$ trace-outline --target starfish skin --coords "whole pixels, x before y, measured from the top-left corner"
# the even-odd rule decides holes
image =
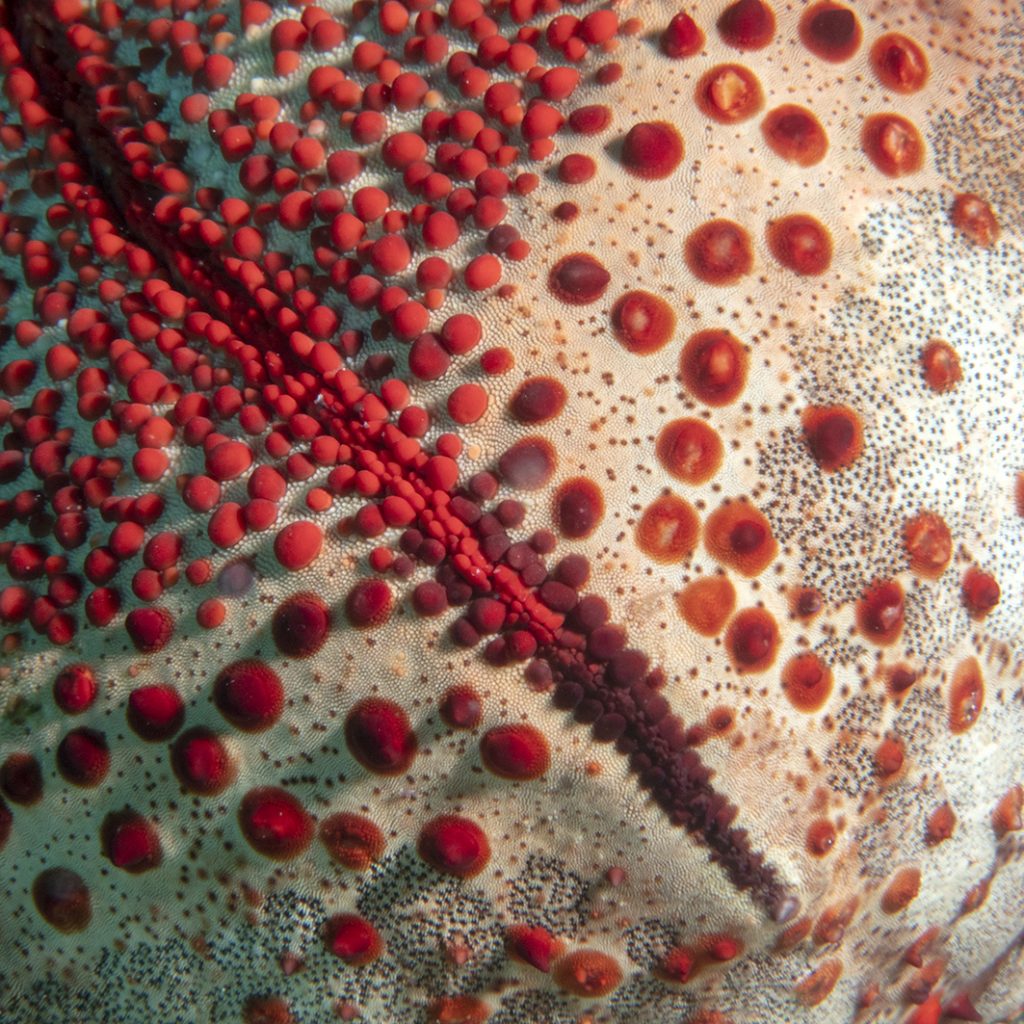
[[[0,467],[3,651],[0,733],[0,1019],[17,1024],[176,1022],[678,1022],[1015,1021],[1024,1013],[1024,659],[1024,445],[1015,420],[1024,400],[1021,24],[1013,3],[727,4],[477,4],[119,4],[6,2],[0,40],[0,282],[4,298]]]

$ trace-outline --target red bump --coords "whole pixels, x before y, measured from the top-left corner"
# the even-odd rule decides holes
[[[453,815],[446,815],[434,819],[425,824],[420,833],[417,845],[417,851],[423,860],[440,872],[462,878],[474,877],[484,869],[490,858],[490,846],[486,835],[479,825],[468,819]]]
[[[865,119],[861,135],[861,142],[864,152],[879,171],[888,177],[898,177],[913,173],[923,167],[925,155],[925,144],[916,126],[904,117],[894,113],[884,113],[869,116]]]
[[[494,254],[486,253],[473,258],[465,269],[464,277],[467,287],[472,291],[481,291],[493,287],[500,281],[502,273],[501,261]]]
[[[369,698],[360,702],[350,711],[345,723],[345,739],[352,756],[369,771],[382,775],[398,775],[406,771],[416,755],[418,744],[406,713],[398,704],[383,698]]]
[[[507,930],[506,941],[509,952],[516,958],[542,972],[550,972],[553,961],[560,955],[563,944],[546,929],[540,926],[514,925]]]
[[[317,652],[325,642],[332,626],[330,611],[325,602],[315,594],[304,592],[290,596],[276,608],[271,623],[271,629],[276,647],[285,657],[306,658]]]
[[[611,312],[611,322],[613,334],[626,350],[637,355],[648,355],[664,348],[674,333],[676,319],[673,310],[664,299],[642,290],[634,290],[626,293],[615,302]]]
[[[716,66],[707,72],[698,83],[695,95],[698,106],[705,115],[722,124],[735,124],[750,118],[762,108],[764,100],[762,88],[757,78],[751,70],[742,65],[731,63]]]
[[[905,611],[903,590],[899,583],[889,580],[872,582],[856,605],[856,619],[860,633],[869,640],[880,645],[892,644],[899,636],[904,625]]]
[[[832,690],[832,674],[830,669],[814,652],[807,652],[795,656],[788,661],[782,671],[782,686],[789,701],[797,709],[804,712],[814,712],[820,710],[825,704]]]
[[[446,724],[453,728],[462,729],[472,729],[479,725],[482,715],[482,704],[480,696],[473,688],[467,685],[450,687],[443,696],[439,708],[439,713]]]
[[[818,275],[825,272],[831,264],[833,249],[831,234],[816,218],[806,214],[794,214],[769,222],[766,234],[769,249],[776,260],[784,266],[800,275]]]
[[[115,866],[134,875],[158,867],[162,859],[162,849],[156,829],[150,821],[133,810],[126,808],[122,811],[108,814],[100,827],[101,853]]]
[[[59,772],[67,781],[77,786],[90,787],[98,785],[105,777],[109,769],[110,761],[110,754],[106,739],[103,733],[93,729],[82,727],[70,731],[59,744],[56,753],[56,761]]]
[[[383,943],[376,929],[363,917],[353,914],[337,914],[327,920],[324,929],[324,940],[327,950],[350,966],[362,966],[375,960],[383,953]]]
[[[143,739],[150,742],[167,740],[178,732],[184,722],[185,706],[181,696],[175,688],[168,684],[153,684],[134,689],[129,696],[126,715],[129,726]]]
[[[684,418],[671,421],[662,428],[656,443],[656,455],[660,463],[672,476],[688,484],[704,484],[715,475],[724,456],[724,448],[718,433],[701,419]]]
[[[93,704],[99,691],[94,671],[89,666],[82,664],[75,664],[66,667],[59,672],[53,684],[53,695],[55,703],[64,713],[72,715],[83,713]]]
[[[378,826],[368,818],[348,812],[340,812],[327,818],[322,824],[320,830],[320,839],[329,856],[338,863],[351,870],[362,871],[367,869],[382,856],[386,845],[384,835]]]
[[[717,20],[717,28],[724,42],[728,45],[741,50],[756,50],[767,46],[771,41],[775,32],[775,18],[771,8],[760,0],[738,0],[726,8]]]
[[[586,998],[596,998],[607,995],[616,989],[622,981],[622,970],[618,962],[614,957],[595,950],[582,949],[568,955],[560,960],[555,966],[554,977],[559,987],[570,994]]]
[[[798,30],[802,43],[814,54],[824,60],[832,62],[843,62],[852,57],[859,47],[862,37],[861,27],[854,12],[849,8],[829,0],[822,0],[806,10],[800,20]]]
[[[753,264],[753,252],[748,234],[741,226],[730,220],[718,219],[709,221],[695,229],[686,240],[684,254],[688,267],[695,276],[709,284],[722,286],[733,284],[751,271]]]
[[[154,653],[166,646],[174,632],[174,619],[169,611],[161,607],[149,607],[134,610],[128,613],[125,622],[126,629],[136,649],[142,653]]]
[[[385,581],[377,579],[359,581],[350,591],[345,601],[345,612],[350,625],[360,629],[378,627],[387,622],[390,617],[393,606],[393,595],[390,587]]]
[[[63,933],[80,932],[88,926],[92,916],[90,892],[84,880],[75,872],[67,868],[57,867],[42,871],[33,882],[32,890],[34,903],[41,917],[54,928]]]
[[[318,525],[310,521],[300,520],[285,527],[275,536],[274,551],[279,563],[288,571],[299,571],[311,565],[319,556],[323,545],[323,532]]]
[[[284,706],[284,690],[280,678],[270,667],[260,661],[249,659],[233,663],[222,670],[215,681],[213,692],[214,703],[220,713],[237,728],[245,732],[258,732],[270,728],[279,718]]]
[[[659,180],[669,177],[680,164],[684,155],[684,142],[678,131],[671,123],[659,122],[641,122],[633,126],[624,138],[622,152],[622,164],[628,172],[644,180]]]
[[[545,485],[550,479],[557,465],[557,457],[554,447],[546,439],[539,437],[528,437],[517,442],[504,452],[499,460],[498,469],[505,483],[514,490],[536,490]]]
[[[871,49],[871,64],[876,75],[884,87],[896,92],[906,94],[916,92],[923,88],[929,76],[929,66],[924,51],[915,41],[900,33],[887,33],[876,40]]]
[[[16,752],[8,756],[0,767],[0,792],[14,803],[24,806],[31,806],[41,799],[43,792],[43,783],[41,767],[37,759],[31,754],[24,752]]]
[[[674,16],[660,36],[660,46],[663,53],[670,58],[678,59],[696,55],[702,50],[705,42],[704,34],[690,15],[683,11]]]
[[[538,778],[546,772],[550,763],[550,752],[548,742],[540,731],[531,725],[521,723],[494,727],[486,732],[480,741],[481,758],[485,768],[501,778],[524,781]]]
[[[970,616],[975,619],[984,619],[998,604],[1001,597],[1001,589],[994,576],[973,566],[964,573],[961,588],[962,601]]]
[[[603,296],[611,280],[609,272],[596,258],[587,254],[579,253],[564,257],[555,264],[550,273],[548,282],[550,291],[562,301],[572,305],[585,305],[595,302]]]
[[[741,610],[730,623],[725,640],[725,645],[735,669],[741,673],[765,671],[774,662],[779,642],[779,630],[774,618],[767,611],[757,608]]]
[[[550,377],[532,377],[523,382],[510,399],[509,408],[512,415],[518,422],[525,424],[537,424],[546,422],[558,416],[563,410],[568,398],[565,388],[559,381]]]
[[[304,852],[311,842],[314,832],[314,822],[298,799],[283,789],[269,786],[249,790],[242,799],[239,814],[241,829],[247,841],[260,854],[273,860],[284,860],[293,858]]]
[[[234,779],[234,767],[227,749],[217,734],[204,727],[195,727],[181,734],[174,742],[171,749],[171,765],[176,777],[186,791],[205,796],[214,795],[224,790]]]
[[[828,137],[817,118],[808,110],[794,104],[785,104],[770,111],[762,121],[762,132],[769,147],[780,157],[803,167],[811,166],[821,161],[828,150]]]
[[[251,448],[245,442],[228,440],[217,445],[208,452],[206,458],[206,470],[210,477],[217,481],[224,482],[232,480],[244,474],[252,464],[253,456]]]
[[[553,500],[553,518],[556,527],[563,536],[573,539],[580,539],[590,536],[600,523],[604,515],[604,498],[600,487],[591,479],[584,477],[576,477],[565,482],[558,489]]]
[[[833,472],[848,467],[859,458],[863,450],[863,433],[860,418],[854,411],[844,406],[809,406],[802,414],[801,418],[807,443],[813,457],[824,472]]]
[[[448,413],[455,422],[461,425],[467,425],[478,422],[486,412],[488,405],[488,393],[481,385],[472,382],[460,385],[449,395],[447,402]]]
[[[707,405],[718,406],[729,404],[737,399],[745,386],[748,360],[745,348],[730,332],[722,329],[709,329],[694,334],[686,343],[680,357],[680,372],[686,387],[695,398]]]
[[[685,561],[695,550],[699,533],[699,518],[691,505],[674,494],[658,496],[643,512],[636,530],[636,545],[654,561],[667,564]]]

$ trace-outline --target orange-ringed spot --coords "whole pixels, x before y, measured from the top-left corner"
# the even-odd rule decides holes
[[[951,219],[955,228],[974,244],[983,247],[993,247],[1000,237],[1000,225],[991,207],[984,199],[973,193],[961,193],[956,196],[951,211]]]
[[[767,46],[771,41],[775,32],[775,18],[771,8],[760,0],[737,0],[725,9],[716,23],[719,34],[726,44],[741,50],[756,50]]]
[[[685,418],[671,421],[662,428],[656,441],[656,455],[663,468],[675,478],[685,483],[695,485],[705,483],[715,475],[725,454],[723,444],[717,432],[703,420]]]
[[[725,645],[734,668],[740,673],[750,673],[763,672],[773,664],[779,643],[778,627],[772,615],[763,609],[751,608],[738,612],[729,625],[725,640]]]
[[[644,180],[659,180],[669,177],[682,161],[685,149],[682,137],[674,126],[667,122],[643,122],[633,125],[623,140],[622,151],[622,163],[626,171]]]
[[[978,660],[972,657],[961,662],[955,667],[949,698],[949,728],[955,735],[965,732],[973,726],[980,716],[984,703],[984,684]]]
[[[922,511],[907,521],[904,527],[904,543],[910,559],[910,568],[915,574],[929,578],[938,578],[949,565],[952,555],[952,538],[948,527],[940,515],[927,511]]]
[[[833,683],[831,669],[814,652],[805,652],[790,659],[783,668],[782,677],[783,690],[793,707],[803,712],[812,712],[820,710],[826,703],[830,695]]]
[[[926,83],[929,73],[928,61],[922,49],[915,41],[900,33],[887,33],[879,38],[872,46],[870,57],[872,67],[878,79],[885,88],[904,94],[919,91]]]
[[[958,355],[951,345],[941,339],[933,339],[926,344],[921,354],[922,369],[927,386],[937,393],[943,393],[955,387],[963,377]]]
[[[281,860],[294,858],[306,849],[313,838],[314,822],[298,799],[282,788],[267,786],[249,790],[242,799],[239,811],[239,822],[243,834],[253,849],[267,858]]]
[[[770,565],[777,553],[778,547],[766,517],[758,510],[744,501],[732,501],[721,506],[708,517],[704,529],[704,541],[709,552],[721,563],[749,577],[757,576]]]
[[[848,467],[860,457],[864,444],[862,423],[857,413],[845,406],[809,406],[801,415],[805,438],[812,455],[822,471],[833,472]]]
[[[405,711],[395,702],[383,698],[371,697],[357,703],[346,718],[345,737],[350,753],[367,770],[380,775],[398,775],[406,771],[416,755],[418,744]]]
[[[599,951],[582,949],[563,957],[555,966],[554,977],[557,985],[564,991],[577,996],[588,998],[596,998],[609,994],[617,988],[622,979],[622,970],[616,959]]]
[[[888,177],[900,177],[920,170],[924,163],[925,144],[916,126],[903,116],[893,113],[870,115],[865,119],[861,135],[861,144],[865,153],[877,169]]]
[[[862,30],[854,12],[849,8],[829,0],[823,0],[806,10],[800,19],[798,31],[802,42],[814,55],[831,62],[842,62],[853,56],[862,41]]]
[[[811,215],[797,213],[780,218],[769,223],[766,233],[767,244],[774,258],[785,267],[801,275],[812,276],[824,273],[831,265],[833,246],[831,235],[827,228]]]
[[[643,512],[636,529],[636,542],[641,551],[653,560],[660,563],[669,564],[683,561],[690,556],[695,549],[699,533],[699,520],[696,512],[690,504],[672,493],[656,498]]]
[[[728,331],[721,329],[708,329],[696,333],[689,338],[682,351],[680,358],[680,373],[687,388],[694,397],[705,404],[712,406],[721,406],[733,402],[741,394],[746,382],[748,360],[746,350],[739,340]]]
[[[771,110],[762,121],[762,132],[766,142],[776,155],[789,162],[805,167],[819,163],[824,157],[828,149],[828,136],[818,120],[809,110],[794,104],[785,104]]]
[[[339,812],[325,819],[320,826],[319,837],[321,842],[331,859],[351,870],[362,871],[368,868],[382,856],[385,848],[385,838],[380,828],[367,817],[348,812]]]
[[[920,891],[921,875],[920,870],[915,867],[907,867],[896,872],[883,892],[880,902],[881,908],[885,914],[894,914],[904,909],[916,898]]]
[[[517,780],[531,780],[543,775],[550,763],[550,753],[547,741],[541,732],[528,724],[521,724],[496,726],[486,732],[480,740],[480,751],[483,764],[488,771],[502,778]]]
[[[615,302],[611,312],[612,331],[616,339],[628,351],[637,355],[648,355],[661,349],[671,339],[675,325],[675,313],[666,301],[646,291],[636,290],[625,293]]]
[[[555,264],[550,273],[548,283],[550,291],[560,300],[570,305],[586,305],[597,301],[603,296],[611,280],[609,272],[596,258],[587,254],[578,253],[564,257]]]
[[[703,75],[696,88],[695,97],[699,109],[708,117],[722,124],[733,124],[745,121],[760,111],[764,104],[764,95],[758,79],[750,69],[742,65],[731,63],[715,66]]]
[[[748,233],[738,224],[728,219],[715,219],[702,224],[691,233],[685,243],[684,254],[687,265],[694,276],[708,284],[722,286],[734,284],[751,271],[753,264],[753,251]]]
[[[490,858],[490,846],[486,835],[479,825],[469,819],[452,815],[447,815],[430,820],[424,825],[418,838],[417,851],[423,860],[440,872],[462,878],[474,877],[483,870]]]
[[[678,611],[688,625],[703,636],[713,637],[719,635],[735,608],[736,595],[734,586],[726,576],[715,575],[699,578],[686,585],[675,597]]]
[[[874,582],[865,590],[856,607],[856,621],[861,635],[872,642],[883,646],[892,644],[902,632],[905,616],[904,592],[899,583],[891,580],[880,580]]]

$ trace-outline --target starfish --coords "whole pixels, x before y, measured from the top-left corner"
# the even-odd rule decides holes
[[[1024,1004],[1024,442],[1015,420],[1024,403],[1024,69],[1019,9],[1010,2],[733,2],[387,1],[7,0],[0,9],[0,295],[3,303],[0,417],[0,622],[0,1018],[13,1024],[304,1024],[333,1019],[389,1024],[735,1024],[1021,1020]]]

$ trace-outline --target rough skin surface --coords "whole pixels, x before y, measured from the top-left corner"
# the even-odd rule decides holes
[[[308,1024],[335,1019],[385,1024],[728,1024],[1024,1020],[1024,226],[1024,30],[1018,2],[706,3],[413,2],[8,0],[0,6],[0,433],[0,622],[0,1019],[6,1024]]]

